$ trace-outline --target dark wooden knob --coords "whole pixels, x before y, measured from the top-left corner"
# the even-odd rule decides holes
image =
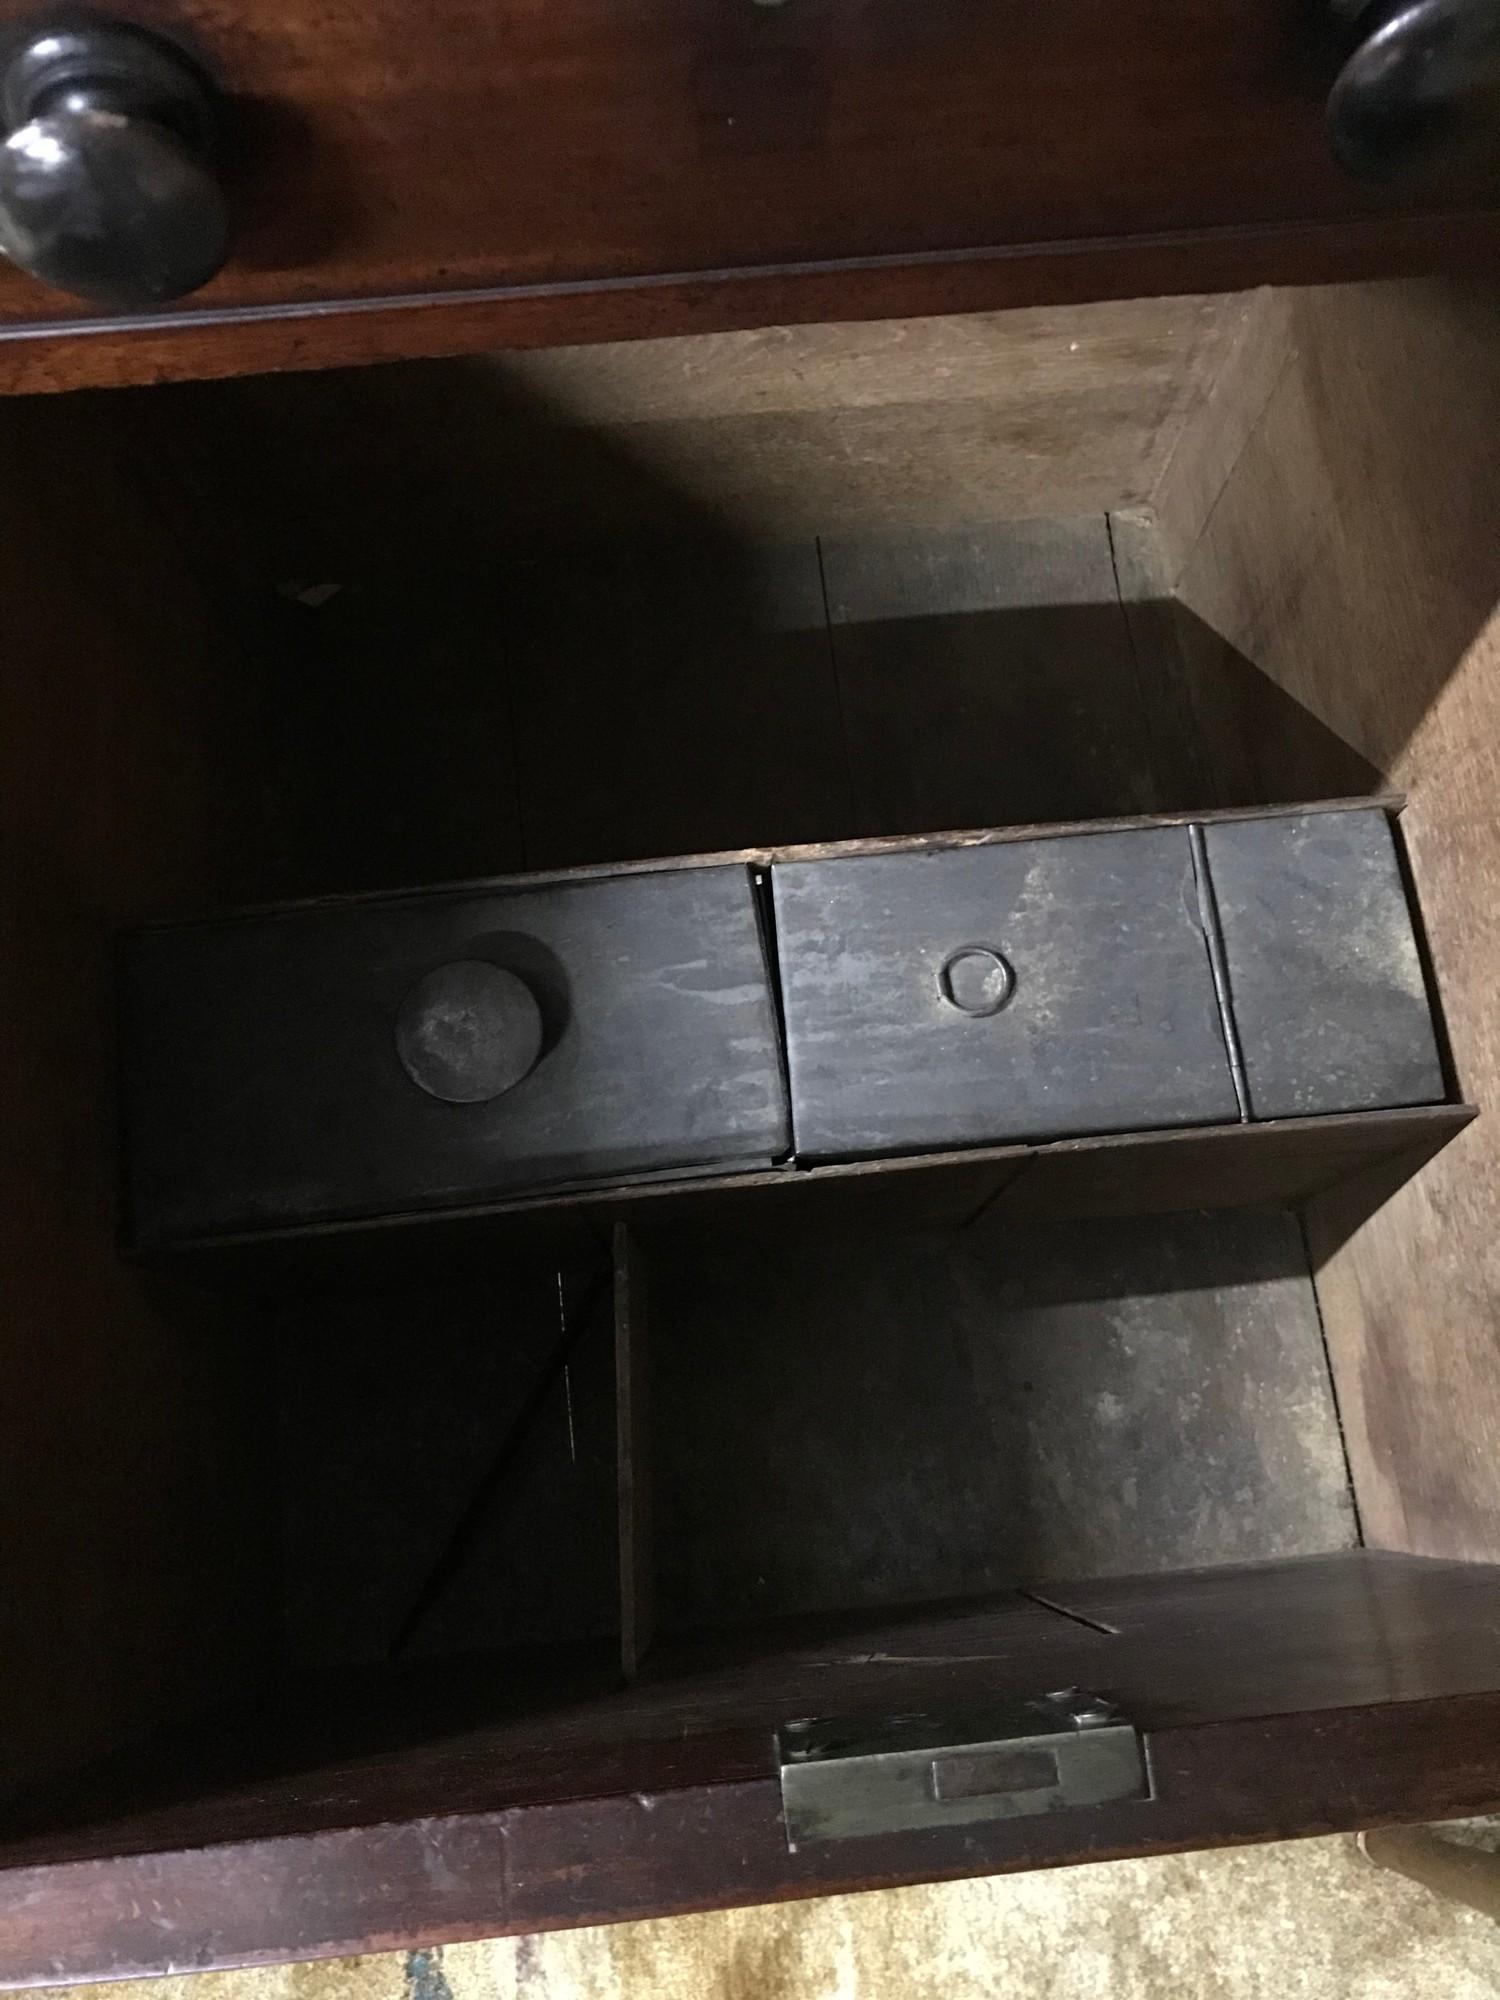
[[[0,250],[48,285],[103,306],[128,309],[154,306],[193,291],[220,269],[228,250],[228,223],[224,197],[211,169],[219,110],[216,90],[194,61],[173,45],[137,26],[75,17],[65,25],[38,25],[11,38],[0,78],[0,109],[6,136],[0,148]]]
[[[1328,104],[1329,129],[1335,155],[1350,172],[1367,178],[1412,179],[1440,170],[1489,168],[1500,178],[1500,0],[1335,0],[1335,12],[1351,23],[1357,41],[1337,79]]]

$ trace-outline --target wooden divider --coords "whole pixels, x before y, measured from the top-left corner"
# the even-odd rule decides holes
[[[613,1232],[615,1344],[617,1404],[617,1469],[621,1666],[627,1680],[635,1679],[652,1642],[654,1616],[650,1415],[648,1296],[647,1260],[638,1236],[624,1223],[616,1221]]]

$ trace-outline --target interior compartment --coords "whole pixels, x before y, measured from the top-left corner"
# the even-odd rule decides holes
[[[616,1628],[614,1351],[609,1263],[590,1267],[530,1265],[486,1280],[321,1292],[286,1303],[269,1328],[279,1384],[284,1655],[292,1669],[396,1668],[435,1658],[590,1644],[607,1654]]]
[[[1356,1522],[1300,1229],[1287,1211],[1245,1210],[894,1236],[852,1232],[784,1243],[770,1258],[761,1239],[668,1239],[649,1251],[652,1308],[634,1335],[647,1343],[649,1426],[640,1441],[654,1489],[652,1548],[656,1625],[661,1638],[785,1616],[902,1607],[1027,1587],[1056,1592],[1079,1580],[1356,1547]]]
[[[727,848],[1412,791],[1404,824],[1461,1088],[1484,1102],[1492,1068],[1495,681],[1484,626],[1500,588],[1492,434],[1500,409],[1500,320],[1488,296],[1405,285],[713,340],[3,404],[7,927],[7,1404],[21,1414],[3,1470],[5,1785],[11,1864],[329,1826],[634,1789],[641,1771],[762,1771],[765,1735],[705,1750],[701,1733],[908,1699],[913,1671],[951,1692],[1003,1656],[1006,1679],[1108,1680],[1166,1716],[1171,1623],[1105,1657],[1146,1585],[1211,1565],[1334,1556],[1342,1582],[1293,1583],[1318,1656],[1247,1695],[1247,1637],[1279,1583],[1204,1584],[1230,1704],[1500,1687],[1473,1628],[1494,1578],[1389,1584],[1427,1639],[1385,1638],[1379,1694],[1358,1546],[1494,1562],[1493,1139],[1483,1118],[1410,1179],[1461,1115],[1401,1113],[1374,1149],[1330,1120],[1290,1165],[1276,1128],[1220,1148],[1060,1151],[1054,1176],[995,1201],[994,1161],[961,1155],[936,1175],[836,1170],[795,1217],[748,1187],[735,1210],[537,1212],[522,1240],[449,1254],[441,1238],[394,1278],[364,1244],[339,1269],[249,1268],[214,1287],[123,1263],[115,1239],[109,940],[121,925],[266,901]],[[828,1635],[858,1629],[877,1669],[828,1671]]]

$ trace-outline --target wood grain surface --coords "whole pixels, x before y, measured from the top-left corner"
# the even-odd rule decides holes
[[[1500,301],[1493,288],[1430,285],[1313,293],[1293,303],[1294,353],[1220,496],[1182,576],[1186,603],[1410,795],[1402,822],[1461,1087],[1486,1107],[1500,1088],[1500,1018],[1494,1001],[1500,874],[1496,773],[1500,727],[1500,479],[1491,442],[1500,423]],[[1349,1221],[1335,1200],[1314,1209],[1313,1247],[1327,1257],[1318,1279],[1366,1532],[1378,1545],[1481,1558],[1500,1553],[1500,1383],[1493,1362],[1500,1299],[1500,1129],[1485,1117],[1338,1251]]]
[[[542,537],[688,536],[712,526],[746,544],[950,525],[1007,517],[1072,516],[1146,503],[1227,359],[1244,345],[1245,300],[1234,295],[1102,302],[1084,307],[752,330],[486,355],[398,367],[254,377],[123,398],[139,417],[158,482],[191,479],[290,575],[385,579],[427,556],[448,564]]]
[[[277,431],[257,464],[243,384],[229,391],[247,427],[209,428],[192,462],[150,456],[151,428],[126,432],[168,517],[191,535],[205,512],[221,542],[219,568],[251,571],[226,611],[259,645],[288,894],[372,888],[462,876],[907,832],[1171,811],[1204,803],[1170,630],[1135,634],[1123,607],[1111,530],[1103,514],[747,543],[712,509],[679,508],[679,532],[503,544],[505,481],[477,484],[482,439],[451,480],[440,476],[439,384],[418,407],[433,423],[407,473],[381,451],[371,461],[350,428],[379,439],[385,400],[361,399],[321,431],[313,397],[295,396],[284,420],[305,407],[310,430],[297,450]],[[1311,781],[1276,798],[1336,794],[1339,772],[1295,747],[1330,732],[1285,702],[1283,766]],[[661,522],[661,489],[647,468],[615,469],[619,502]],[[414,493],[432,479],[435,505],[403,535]],[[1226,706],[1216,680],[1191,715]],[[1231,708],[1221,736],[1239,742],[1242,716]],[[572,467],[591,491],[595,464]],[[545,454],[545,430],[524,433]]]
[[[559,433],[552,456],[571,450],[581,431],[601,439],[748,542],[959,526],[999,518],[1079,516],[1149,501],[1212,385],[1242,340],[1247,301],[1231,295],[1110,301],[1073,308],[790,327],[496,355],[446,370],[460,396],[465,367],[535,400]],[[592,484],[572,483],[572,521],[598,498]],[[546,490],[546,464],[532,467],[515,500]],[[270,403],[283,385],[261,385],[261,401]],[[396,377],[378,378],[396,402]]]
[[[0,1702],[7,1713],[0,1793],[137,1740],[169,1717],[240,1694],[259,1675],[272,1642],[273,1545],[268,1508],[267,1384],[252,1332],[231,1309],[127,1270],[116,1248],[110,930],[132,914],[245,889],[239,844],[250,802],[238,753],[253,708],[237,647],[221,630],[180,546],[115,474],[89,427],[61,405],[0,404],[0,456],[4,457],[0,581],[9,607],[0,703],[0,924],[6,941],[0,983],[0,1115],[7,1153],[0,1216],[0,1293],[5,1297],[0,1385],[9,1438],[0,1460]]]
[[[1160,522],[1153,508],[1111,513],[1110,528],[1116,573],[1161,765],[1179,784],[1177,801],[1221,809],[1380,792],[1384,782],[1375,767],[1314,713],[1261,671],[1245,652],[1173,592],[1174,549],[1171,526]],[[1181,520],[1196,536],[1221,488],[1206,479],[1185,500]],[[1210,458],[1217,456],[1225,427],[1205,414],[1182,441],[1177,457],[1200,441]]]
[[[1494,1612],[1497,1572],[1353,1552],[1312,1561],[1071,1589],[1093,1624],[1015,1599],[982,1614],[916,1625],[848,1627],[779,1660],[770,1656],[692,1683],[647,1683],[608,1706],[616,1754],[591,1768],[583,1743],[559,1742],[553,1803],[511,1804],[504,1738],[452,1738],[427,1760],[386,1758],[253,1786],[188,1811],[11,1848],[0,1915],[0,1976],[8,1985],[168,1971],[497,1935],[880,1885],[1491,1810],[1500,1799]],[[1033,1693],[1042,1682],[1098,1685],[1119,1698],[1149,1736],[1154,1799],[1083,1812],[787,1851],[769,1727],[791,1713],[940,1705],[973,1690]],[[738,1725],[682,1760],[684,1715],[706,1724],[716,1702]],[[522,1725],[521,1766],[535,1779],[534,1725]]]
[[[510,672],[517,787],[528,865],[540,868],[755,845],[773,828],[777,839],[814,840],[850,832],[849,776],[835,681],[831,668],[817,543],[759,549],[718,534],[683,543],[570,551],[511,569],[504,599],[503,642]]]
[[[917,528],[886,536],[825,537],[821,545],[834,659],[855,790],[855,831],[877,834],[900,827],[974,824],[981,806],[995,823],[1141,812],[1172,799],[1170,780],[1153,770],[1145,705],[1134,696],[1135,662],[1115,580],[1106,519],[1095,514],[1075,520],[1011,522],[933,533]]]
[[[654,1335],[650,1303],[647,1253],[630,1227],[617,1221],[613,1234],[617,1437],[616,1456],[620,1648],[622,1669],[627,1681],[636,1677],[652,1643],[655,1616],[655,1570],[652,1381],[651,1347]]]
[[[1216,366],[1198,383],[1188,414],[1178,429],[1149,499],[1149,527],[1155,563],[1168,590],[1173,589],[1206,521],[1293,353],[1293,291],[1270,285],[1239,296],[1225,315],[1216,352]]]
[[[882,317],[1333,278],[1426,266],[1495,241],[1492,189],[1453,178],[1411,198],[1342,175],[1330,156],[1321,114],[1340,55],[1319,17],[1293,0],[1227,0],[1207,13],[1192,0],[1164,0],[1148,12],[1095,0],[1064,0],[1044,10],[976,10],[955,0],[802,0],[786,9],[662,0],[624,12],[599,0],[487,10],[453,0],[421,17],[397,0],[279,4],[250,18],[224,0],[136,0],[139,18],[192,44],[229,93],[230,131],[223,164],[236,220],[236,252],[226,270],[190,302],[135,326],[95,317],[15,271],[0,275],[1,388],[35,388],[818,319]]]
[[[1484,270],[1500,248],[1500,217],[1486,207],[1441,215],[1373,216],[1340,221],[1185,231],[1108,241],[1099,238],[893,262],[883,258],[605,285],[499,289],[403,299],[169,312],[156,319],[90,320],[48,318],[0,336],[0,393],[39,393],[298,371],[589,342],[618,342],[839,321],[921,318],[1276,286],[1319,285],[1446,270]]]

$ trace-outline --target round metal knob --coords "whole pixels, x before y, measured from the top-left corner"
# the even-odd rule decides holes
[[[455,1104],[487,1102],[515,1086],[533,1069],[542,1051],[543,1021],[531,989],[516,975],[483,960],[460,960],[439,967],[417,983],[403,1001],[396,1023],[397,1056],[413,1082],[430,1095]]]
[[[0,112],[6,135],[0,147],[0,251],[44,283],[108,308],[144,308],[179,297],[204,284],[222,266],[229,244],[225,199],[211,169],[219,103],[213,86],[188,55],[144,29],[111,21],[75,21],[69,26],[40,27],[12,42],[0,76]]]
[[[1336,12],[1352,20],[1360,39],[1337,78],[1328,103],[1328,128],[1335,156],[1352,173],[1367,178],[1413,178],[1435,168],[1500,167],[1500,0],[1334,0]]]

